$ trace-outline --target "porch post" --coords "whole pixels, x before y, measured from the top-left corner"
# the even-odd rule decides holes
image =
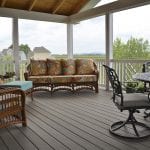
[[[105,34],[106,40],[106,65],[111,66],[110,60],[113,59],[113,14],[111,13],[107,13],[105,17],[105,30],[106,36]],[[107,78],[106,81],[106,90],[109,90],[109,82]]]
[[[73,24],[68,23],[67,26],[67,52],[68,58],[73,58]]]
[[[19,40],[18,29],[18,18],[13,18],[12,21],[12,38],[13,42],[12,40],[13,46],[13,51],[15,66],[15,71],[17,79],[19,79],[20,75],[19,64],[19,42],[18,38]]]

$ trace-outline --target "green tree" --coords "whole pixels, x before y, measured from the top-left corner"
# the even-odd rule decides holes
[[[22,44],[18,47],[20,47],[20,51],[24,51],[25,55],[27,56],[30,51],[31,51],[30,47],[26,44]]]
[[[20,51],[24,51],[25,55],[27,56],[30,51],[31,53],[31,50],[29,46],[27,45],[29,44],[21,44],[19,47]],[[13,44],[12,44],[7,48],[12,49],[13,49]]]
[[[113,48],[113,56],[114,54],[113,58],[120,59],[122,59],[124,57],[125,53],[125,45],[126,47],[125,43],[122,42],[120,38],[118,38],[114,41]]]
[[[118,38],[114,41],[113,48],[113,57],[116,59],[149,59],[150,57],[150,48],[148,40],[144,40],[143,38],[139,38],[139,39],[131,37],[126,43],[122,42],[120,38]]]

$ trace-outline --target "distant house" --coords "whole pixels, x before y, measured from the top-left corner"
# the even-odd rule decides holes
[[[20,60],[26,60],[27,59],[25,54],[24,51],[19,51],[19,54]]]
[[[45,47],[41,46],[42,47],[35,47],[33,50],[33,54],[32,58],[36,60],[40,60],[38,59],[42,60],[40,59],[54,58],[51,56],[51,52],[47,49]]]
[[[8,55],[13,56],[13,50],[10,48],[6,49],[3,49],[1,53],[1,57]],[[25,53],[23,51],[19,51],[19,56],[20,60],[26,60],[27,59]]]
[[[2,55],[12,55],[13,52],[12,49],[8,48],[9,49],[3,49],[2,51]]]

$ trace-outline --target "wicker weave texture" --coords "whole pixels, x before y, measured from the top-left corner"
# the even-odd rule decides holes
[[[26,122],[25,109],[25,96],[24,92],[19,89],[13,88],[0,88],[0,128],[3,128],[14,124],[21,123],[22,123],[23,126],[26,126]]]

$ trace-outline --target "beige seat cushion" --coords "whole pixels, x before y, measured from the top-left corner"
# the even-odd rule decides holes
[[[51,83],[71,83],[72,81],[72,76],[70,75],[63,75],[61,76],[51,76]]]
[[[62,59],[62,69],[63,75],[74,75],[76,72],[75,60],[73,59]]]
[[[76,62],[77,75],[82,75],[93,74],[94,72],[94,68],[95,70],[93,60],[91,59],[77,59]]]
[[[47,68],[46,61],[44,60],[31,60],[31,64],[30,62],[31,66],[30,65],[31,69],[30,72],[32,76],[41,75],[46,75],[47,73]]]
[[[33,83],[50,83],[51,81],[50,76],[29,76],[28,80],[33,81]]]
[[[97,81],[96,75],[73,75],[72,78],[72,82],[92,82]]]
[[[61,60],[49,59],[47,59],[47,74],[50,75],[61,75],[62,73]]]

